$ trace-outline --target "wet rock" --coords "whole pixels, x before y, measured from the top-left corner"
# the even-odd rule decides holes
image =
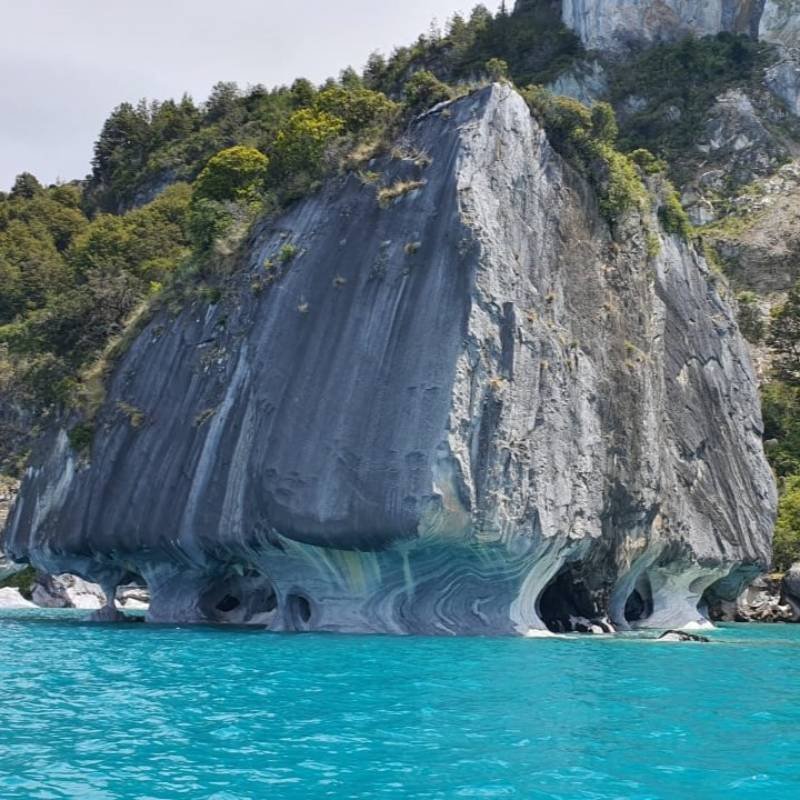
[[[88,616],[87,621],[91,622],[106,623],[118,623],[143,621],[142,617],[132,617],[123,613],[114,605],[104,605],[99,609],[94,611]]]
[[[686,631],[676,630],[669,630],[658,637],[658,641],[681,642],[697,642],[708,643],[710,640],[706,637],[696,634],[690,633]]]

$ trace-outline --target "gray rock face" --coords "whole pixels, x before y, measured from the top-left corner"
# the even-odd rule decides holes
[[[231,280],[223,303],[157,316],[114,370],[88,463],[70,450],[66,430],[52,431],[29,469],[6,535],[9,553],[49,572],[71,572],[102,584],[107,594],[133,576],[143,576],[152,594],[149,620],[252,622],[276,629],[443,633],[531,633],[569,618],[608,619],[615,626],[678,627],[703,620],[696,606],[707,586],[723,576],[741,582],[768,564],[776,491],[760,443],[761,421],[753,371],[733,316],[702,259],[679,238],[659,233],[659,255],[648,256],[648,230],[659,230],[654,214],[624,220],[613,239],[590,189],[554,152],[518,94],[497,85],[424,117],[409,134],[406,158],[388,157],[370,166],[389,186],[400,180],[425,182],[381,209],[373,187],[350,175],[255,231],[243,256],[247,274]],[[140,409],[143,424],[133,427],[119,403]],[[300,255],[282,266],[277,255],[289,241]],[[279,265],[277,277],[265,276],[265,258]]]
[[[767,70],[765,80],[770,90],[785,103],[788,110],[796,116],[800,116],[800,50],[792,54],[786,53],[779,62]]]
[[[39,577],[33,585],[32,594],[32,599],[37,606],[45,608],[72,608],[96,610],[102,607],[107,600],[100,586],[69,574],[59,575],[44,575]]]
[[[763,12],[760,17],[758,31],[759,39],[769,42],[788,48],[800,48],[800,0],[767,0],[763,4]]]
[[[562,12],[564,23],[578,34],[585,46],[589,49],[611,52],[625,51],[632,46],[673,40],[692,34],[697,36],[714,35],[724,31],[758,36],[763,0],[644,0],[563,0]],[[787,25],[784,17],[776,14],[774,22],[765,24],[764,32],[771,37],[782,35]],[[770,0],[773,6],[781,5],[781,0]]]
[[[609,89],[607,76],[603,67],[597,60],[579,62],[563,73],[547,87],[555,95],[571,97],[588,106],[601,99],[607,94]]]
[[[710,615],[714,621],[735,622],[794,622],[800,620],[800,604],[795,606],[782,578],[768,575],[761,575],[752,582],[734,599],[714,598],[709,609]]]
[[[16,481],[0,480],[0,582],[23,569],[24,565],[19,565],[14,563],[5,556],[2,549],[3,533],[10,507],[13,501],[16,496],[18,485]]]

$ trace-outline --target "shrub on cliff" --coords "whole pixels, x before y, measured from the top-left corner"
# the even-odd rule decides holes
[[[426,70],[422,70],[411,77],[404,87],[404,98],[409,109],[415,113],[420,113],[443,101],[450,99],[452,95],[450,88],[436,77],[433,73]]]
[[[773,352],[773,371],[776,378],[794,386],[800,386],[800,281],[789,292],[784,303],[774,311],[769,330],[768,342]]]
[[[794,563],[800,560],[800,475],[794,475],[785,482],[779,506],[773,544],[773,566],[780,571],[785,571]]]
[[[603,213],[612,222],[627,210],[642,204],[646,196],[646,191],[635,165],[629,157],[616,149],[615,144],[618,129],[613,110],[607,103],[599,103],[591,110],[576,100],[567,97],[555,96],[541,86],[528,87],[524,94],[532,111],[544,127],[554,148],[580,171],[588,177],[595,187]]]
[[[397,105],[381,93],[362,88],[349,89],[341,86],[331,86],[320,91],[313,100],[315,110],[342,120],[347,131],[354,133],[388,120],[397,111]]]
[[[256,199],[262,190],[269,163],[267,156],[252,147],[236,146],[221,151],[211,158],[194,183],[194,198],[215,201],[251,201]]]
[[[285,181],[288,176],[303,174],[314,180],[324,172],[326,153],[336,138],[345,130],[345,122],[340,118],[326,111],[307,109],[301,109],[291,115],[285,124],[278,132],[274,146],[274,156],[270,171],[278,183]]]

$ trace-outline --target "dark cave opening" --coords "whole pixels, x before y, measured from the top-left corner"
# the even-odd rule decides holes
[[[287,598],[287,606],[289,619],[296,630],[306,630],[312,616],[312,610],[310,602],[305,596],[298,594],[290,594]]]
[[[561,570],[546,586],[539,599],[539,616],[550,631],[558,633],[577,631],[588,632],[588,628],[583,621],[592,621],[604,614],[598,613],[596,596],[586,585],[581,574],[582,562],[574,562],[564,566]]]
[[[252,570],[243,575],[229,575],[210,583],[201,596],[199,602],[199,609],[207,621],[231,624],[250,624],[269,625],[278,605],[274,586],[268,578]]]
[[[626,621],[630,623],[638,622],[646,619],[653,614],[653,600],[652,589],[649,578],[645,573],[639,577],[633,590],[627,600],[624,613]]]
[[[230,594],[226,594],[216,605],[217,610],[223,613],[228,613],[236,609],[241,605],[241,601],[236,597]]]

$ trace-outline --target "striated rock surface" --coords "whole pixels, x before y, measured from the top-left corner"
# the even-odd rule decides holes
[[[371,165],[388,186],[402,180],[423,182],[382,209],[371,186],[350,175],[255,231],[242,258],[248,272],[229,286],[223,303],[157,316],[115,368],[88,461],[70,449],[66,430],[53,430],[35,455],[8,527],[8,553],[50,573],[70,572],[101,584],[107,595],[132,577],[143,577],[152,593],[149,620],[250,622],[291,630],[529,634],[576,619],[609,620],[612,626],[678,627],[704,621],[697,605],[707,586],[722,578],[739,585],[768,564],[776,492],[760,443],[761,422],[753,370],[734,320],[703,260],[679,237],[659,233],[659,254],[653,255],[654,214],[623,220],[613,238],[589,186],[556,155],[519,95],[497,85],[424,117],[411,131],[405,158],[385,158]],[[263,264],[290,242],[300,251],[275,280],[265,280]],[[141,423],[134,427],[121,407],[138,409]]]
[[[649,0],[563,0],[562,12],[564,23],[577,33],[587,48],[604,51],[624,51],[639,44],[672,41],[687,35],[703,36],[725,32],[740,33],[758,36],[764,0]],[[784,15],[774,14],[771,22],[764,23],[764,32],[770,37],[783,36],[787,25]],[[780,5],[782,0],[772,0],[772,5]]]
[[[562,15],[564,23],[578,34],[587,49],[615,52],[624,51],[632,46],[675,40],[688,35],[703,36],[725,32],[750,35],[754,38],[790,49],[800,47],[800,0],[658,0],[562,0]]]

